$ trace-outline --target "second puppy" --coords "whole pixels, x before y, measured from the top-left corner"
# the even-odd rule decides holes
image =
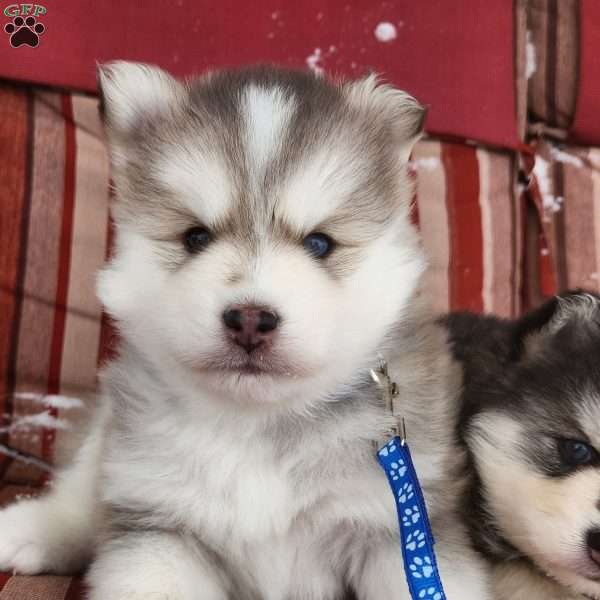
[[[470,483],[463,509],[475,546],[495,565],[496,600],[562,600],[600,598],[600,297],[591,293],[576,292],[560,295],[516,322],[464,313],[452,315],[446,319],[455,355],[464,366],[464,391],[458,428],[459,437],[468,450]]]

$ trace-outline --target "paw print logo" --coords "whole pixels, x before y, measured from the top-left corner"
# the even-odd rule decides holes
[[[442,594],[433,587],[429,587],[420,591],[418,597],[419,599],[428,600],[442,600]]]
[[[29,16],[25,19],[20,16],[16,16],[11,23],[7,23],[4,27],[5,32],[10,35],[10,45],[14,48],[24,45],[34,48],[38,46],[39,42],[39,36],[43,34],[45,30],[44,25],[36,21],[36,17]]]
[[[398,501],[400,504],[404,504],[408,501],[414,498],[414,489],[412,484],[408,482],[403,484],[398,492]]]
[[[426,579],[430,577],[433,573],[433,568],[432,563],[430,557],[426,556],[422,558],[415,557],[409,567],[412,576],[417,579]]]
[[[382,448],[379,451],[380,456],[386,457],[390,454],[392,454],[397,451],[397,446],[393,440],[389,442]]]
[[[402,516],[402,522],[404,527],[410,527],[416,524],[420,521],[421,516],[419,508],[415,504],[414,506],[404,509],[404,512]]]
[[[417,529],[415,531],[410,533],[407,537],[405,546],[407,550],[412,552],[425,546],[426,541],[425,538],[425,533]]]
[[[406,474],[407,468],[403,460],[398,458],[398,461],[390,463],[390,468],[389,473],[391,478],[395,481],[402,477]]]

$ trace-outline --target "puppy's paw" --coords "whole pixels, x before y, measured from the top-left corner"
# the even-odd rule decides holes
[[[43,532],[36,528],[40,516],[35,501],[27,500],[8,507],[0,512],[0,570],[28,574],[35,574],[43,572],[46,566],[45,556],[48,551],[48,540],[43,539]]]
[[[58,514],[53,505],[43,499],[27,499],[12,505],[0,511],[0,571],[5,571],[29,575],[51,572],[56,573],[69,573],[79,568],[83,554],[81,546],[73,535],[73,531],[68,531],[62,514]]]

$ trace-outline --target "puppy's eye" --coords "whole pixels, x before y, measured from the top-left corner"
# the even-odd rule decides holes
[[[334,243],[332,239],[325,234],[319,233],[313,233],[304,238],[303,243],[304,247],[310,254],[316,258],[324,258],[331,253],[334,247]]]
[[[204,249],[210,242],[212,238],[208,230],[202,227],[197,226],[189,229],[184,233],[183,239],[183,243],[186,249],[190,253],[196,253]]]
[[[589,464],[596,458],[597,454],[595,450],[588,444],[582,441],[566,439],[560,439],[558,442],[558,450],[563,461],[570,466],[577,466]]]

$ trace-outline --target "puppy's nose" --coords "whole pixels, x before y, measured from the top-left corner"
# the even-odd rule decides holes
[[[589,548],[590,552],[590,556],[594,562],[600,565],[600,529],[596,529],[588,531],[587,536],[587,544]]]
[[[245,349],[249,354],[270,339],[273,335],[277,327],[280,320],[278,316],[273,310],[266,307],[246,306],[232,306],[223,313],[223,321],[233,342]]]

